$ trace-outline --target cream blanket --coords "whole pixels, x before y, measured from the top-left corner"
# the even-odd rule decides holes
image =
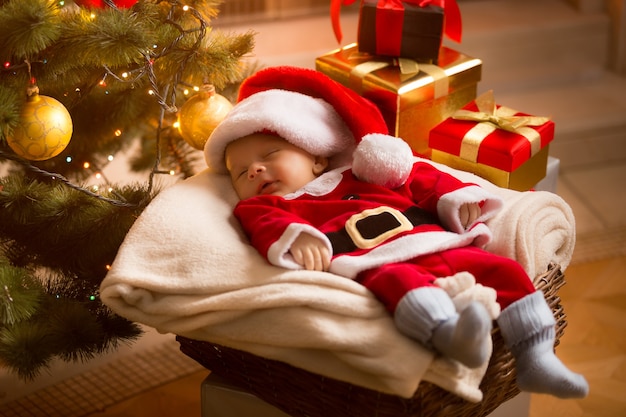
[[[471,371],[457,363],[433,358],[432,354],[398,332],[387,312],[365,288],[351,280],[322,272],[284,270],[267,264],[247,242],[231,212],[236,200],[228,178],[204,171],[161,192],[140,216],[128,234],[101,288],[101,298],[113,311],[131,320],[151,326],[164,333],[169,332],[200,340],[206,340],[286,362],[307,370],[354,384],[404,397],[411,397],[421,380],[431,381],[470,401],[481,401],[482,395],[478,387],[487,365]],[[496,252],[520,258],[529,272],[544,271],[551,260],[567,266],[573,247],[573,220],[568,206],[558,197],[549,193],[521,193],[497,189],[487,184],[505,199],[505,209],[491,223],[503,228],[491,246]],[[473,285],[472,276],[459,274],[444,287],[460,304],[472,298],[482,300],[497,315],[493,290]],[[483,181],[472,175],[456,172],[464,180]],[[526,234],[524,238],[516,238],[518,230]]]

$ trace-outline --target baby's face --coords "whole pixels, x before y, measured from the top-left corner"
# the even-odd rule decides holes
[[[279,137],[273,135],[261,133],[255,133],[239,139],[229,144],[225,151],[225,163],[230,175],[235,191],[241,200],[260,195],[272,195],[283,196],[298,190],[324,172],[328,164],[327,158],[317,157]]]

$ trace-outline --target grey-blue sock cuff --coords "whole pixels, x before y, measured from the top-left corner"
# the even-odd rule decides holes
[[[433,329],[437,328],[441,323],[450,319],[450,318],[458,316],[454,305],[448,294],[443,289],[436,287],[422,287],[408,292],[399,302],[394,314],[394,320],[400,331],[410,336],[424,344],[426,344],[430,341]]]
[[[555,324],[555,320],[552,311],[548,305],[542,292],[537,291],[513,303],[503,310],[497,320],[504,339],[508,346],[512,346],[542,333],[549,328],[553,328]]]

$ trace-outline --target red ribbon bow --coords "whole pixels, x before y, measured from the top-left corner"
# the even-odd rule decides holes
[[[407,0],[403,1],[399,0],[379,0],[379,6],[385,8],[402,8],[402,3],[414,4],[420,7],[425,7],[429,5],[439,6],[444,9],[444,32],[447,37],[456,42],[460,43],[462,35],[462,26],[460,10],[455,0]],[[349,6],[357,0],[331,0],[330,12],[333,30],[338,43],[341,43],[343,36],[340,23],[340,13],[342,5]]]

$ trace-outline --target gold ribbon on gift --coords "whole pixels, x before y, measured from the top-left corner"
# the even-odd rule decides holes
[[[449,90],[449,78],[444,69],[432,64],[417,63],[416,61],[405,58],[394,58],[387,60],[370,60],[354,66],[350,71],[349,84],[349,88],[360,94],[362,93],[363,79],[370,73],[383,68],[393,65],[400,68],[400,72],[404,75],[415,75],[422,71],[432,78],[434,94],[435,99],[442,97],[448,94]],[[361,59],[362,57],[359,53],[357,57],[350,57],[350,59]]]
[[[479,123],[466,133],[462,141],[459,157],[472,162],[477,162],[478,153],[481,142],[496,129],[500,129],[515,133],[525,137],[531,145],[531,157],[541,150],[541,137],[539,132],[528,126],[541,126],[549,121],[550,117],[532,116],[515,116],[519,112],[510,108],[502,106],[498,108],[495,102],[493,91],[489,90],[475,99],[475,103],[479,111],[473,111],[462,109],[457,111],[452,115],[452,119],[474,121]]]

